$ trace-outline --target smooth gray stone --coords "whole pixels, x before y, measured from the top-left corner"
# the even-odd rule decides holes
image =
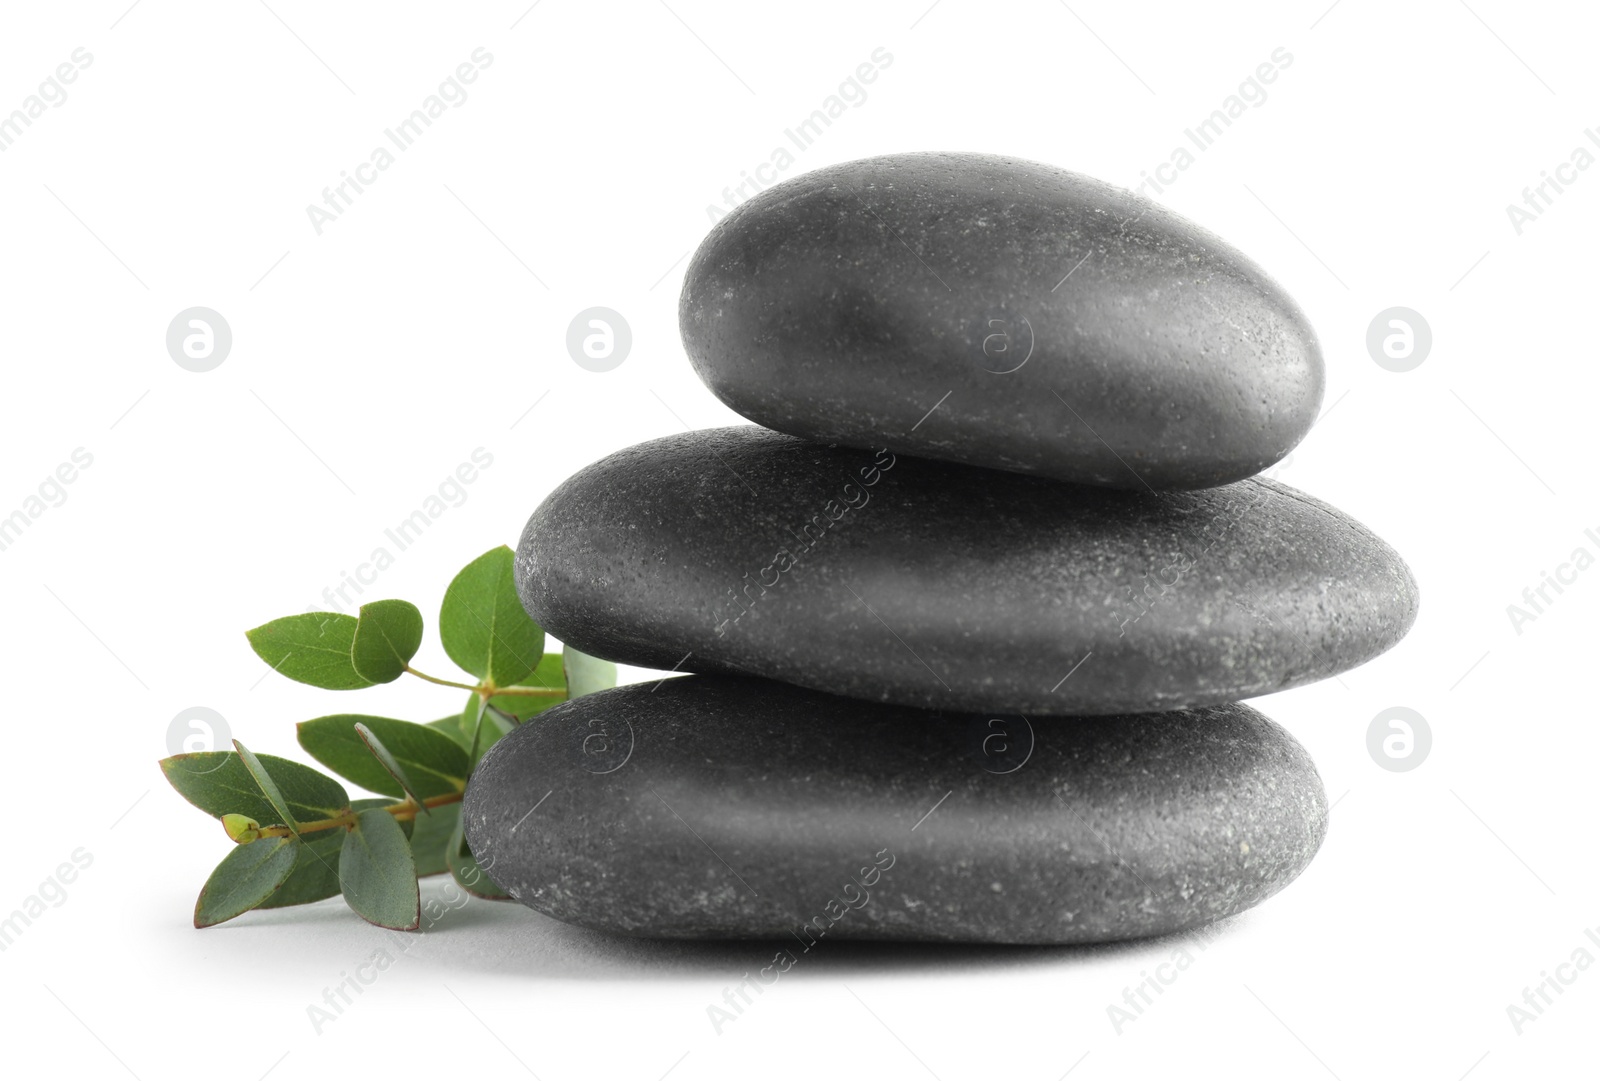
[[[473,775],[462,810],[468,841],[488,876],[524,904],[562,921],[639,936],[682,938],[778,938],[797,955],[826,937],[1000,943],[1078,943],[1142,937],[1184,930],[1247,909],[1281,889],[1307,866],[1324,836],[1327,808],[1323,784],[1305,751],[1283,728],[1242,703],[1156,714],[1079,718],[947,714],[866,703],[748,678],[693,676],[602,691],[555,706],[496,743]]]
[[[767,188],[715,224],[688,267],[680,302],[680,327],[687,352],[700,377],[726,405],[759,424],[798,436],[1122,488],[1201,488],[1243,479],[1281,459],[1306,435],[1317,413],[1325,382],[1321,351],[1304,313],[1262,269],[1218,237],[1156,203],[1100,181],[1047,165],[984,154],[910,152],[825,167]]]
[[[1257,479],[1195,492],[1117,491],[910,457],[824,446],[752,427],[690,432],[640,444],[593,463],[560,485],[531,516],[515,559],[517,586],[527,612],[561,641],[601,658],[657,669],[762,676],[852,697],[924,707],[1066,714],[1126,713],[1233,701],[1313,682],[1362,663],[1395,644],[1412,624],[1418,604],[1416,585],[1397,553],[1350,517],[1283,484]]]

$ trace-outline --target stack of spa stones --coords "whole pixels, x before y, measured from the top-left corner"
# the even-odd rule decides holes
[[[1307,753],[1284,729],[1239,700],[1309,683],[1372,659],[1403,637],[1418,608],[1416,585],[1397,553],[1346,514],[1258,473],[1280,461],[1312,426],[1325,382],[1319,348],[1301,310],[1261,269],[1213,235],[1136,195],[1053,167],[977,154],[906,154],[824,168],[761,192],[719,223],[694,256],[681,296],[681,326],[692,365],[718,399],[758,424],[668,436],[621,450],[567,479],[531,516],[517,554],[518,590],[529,613],[556,637],[592,655],[676,675],[568,701],[507,736],[485,758],[465,795],[466,835],[493,878],[524,904],[563,921],[642,936],[716,938],[837,937],[1013,943],[1100,942],[1181,931],[1246,909],[1285,886],[1308,864],[1325,834],[1326,794]]]

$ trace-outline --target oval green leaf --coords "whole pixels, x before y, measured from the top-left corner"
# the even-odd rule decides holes
[[[351,647],[352,664],[358,675],[373,683],[387,683],[399,678],[420,646],[423,635],[423,618],[417,607],[403,600],[380,600],[363,605],[360,609]]]
[[[391,753],[421,799],[464,791],[470,768],[466,752],[460,742],[435,727],[381,717],[344,714],[319,718],[297,725],[297,736],[302,747],[316,760],[340,776],[368,790],[399,798],[406,794],[403,786],[376,760],[354,727],[359,723],[367,727]]]
[[[452,581],[445,594],[440,611],[440,636],[447,654],[464,670],[497,686],[514,686],[535,670],[543,656],[544,631],[526,614],[516,593],[513,578],[513,552],[501,545],[468,564]]]
[[[358,622],[355,617],[337,613],[306,613],[274,620],[246,632],[250,645],[257,654],[278,672],[294,680],[325,689],[344,690],[368,687],[374,684],[356,670],[352,657],[352,648]]]
[[[231,750],[179,754],[160,761],[165,777],[182,796],[206,813],[218,818],[227,813],[241,814],[266,825],[288,825],[263,792],[240,756]],[[336,817],[350,808],[347,792],[337,781],[299,762],[265,754],[254,757],[276,783],[291,816],[300,822]]]
[[[340,857],[339,872],[342,890],[348,905],[368,922],[395,930],[416,930],[420,925],[420,897],[410,845],[400,825],[392,815],[380,808],[358,812],[355,824],[345,835]]]
[[[298,822],[282,792],[259,760],[236,738],[233,742],[237,753],[261,791],[275,811],[275,819],[298,834]]]
[[[203,928],[219,924],[261,905],[289,878],[295,867],[301,843],[294,836],[268,839],[234,847],[215,869],[201,890],[194,913],[194,927]]]
[[[566,685],[571,698],[616,686],[617,668],[615,663],[597,658],[581,652],[570,646],[564,645],[562,654]]]
[[[411,802],[419,805],[424,814],[430,813],[428,808],[423,804],[424,797],[418,795],[416,788],[407,775],[404,767],[389,750],[378,736],[365,724],[357,722],[353,728],[372,756],[400,787]]]
[[[302,905],[333,897],[340,893],[338,866],[340,853],[346,830],[329,829],[304,835],[301,839],[292,872],[276,891],[257,906],[260,910]]]

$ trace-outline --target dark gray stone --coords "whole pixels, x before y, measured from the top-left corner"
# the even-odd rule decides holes
[[[1322,783],[1303,748],[1277,724],[1241,703],[1157,714],[1080,718],[944,714],[856,701],[759,680],[692,676],[600,692],[555,706],[495,744],[471,779],[463,810],[467,838],[489,876],[527,906],[568,923],[640,936],[683,938],[779,938],[797,957],[823,937],[1036,944],[1108,941],[1176,932],[1242,911],[1281,889],[1309,863],[1324,835],[1327,807]]]
[[[701,379],[731,408],[766,427],[819,441],[871,447],[1112,487],[1200,488],[1243,479],[1282,459],[1313,424],[1324,387],[1323,361],[1313,331],[1295,302],[1253,262],[1214,235],[1158,204],[1102,182],[1046,165],[983,154],[912,152],[825,167],[773,186],[742,204],[712,229],[688,268],[680,303],[680,326],[688,354]]]
[[[1352,518],[1285,485],[1260,479],[1194,492],[1117,491],[922,459],[825,446],[747,426],[694,432],[636,445],[597,462],[562,483],[531,517],[518,547],[516,582],[526,610],[561,641],[608,660],[661,669],[761,676],[853,697],[925,707],[1067,714],[1123,713],[1227,702],[1309,683],[1362,663],[1395,644],[1411,625],[1418,605],[1415,582],[1396,553]]]

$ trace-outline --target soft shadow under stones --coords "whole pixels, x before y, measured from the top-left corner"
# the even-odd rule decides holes
[[[404,950],[407,965],[530,979],[735,979],[768,965],[779,951],[790,950],[796,961],[783,978],[897,974],[977,974],[1039,968],[1168,955],[1182,947],[1211,948],[1242,930],[1252,913],[1240,913],[1190,931],[1119,942],[1059,946],[880,942],[825,938],[804,953],[793,939],[689,940],[635,938],[564,924],[512,902],[474,900],[445,912],[421,934],[375,931],[392,952]],[[324,927],[358,919],[336,898],[308,908],[256,914],[276,937],[304,930],[308,914]],[[448,881],[424,880],[424,896],[457,897]],[[350,952],[359,953],[362,947],[351,942]]]

